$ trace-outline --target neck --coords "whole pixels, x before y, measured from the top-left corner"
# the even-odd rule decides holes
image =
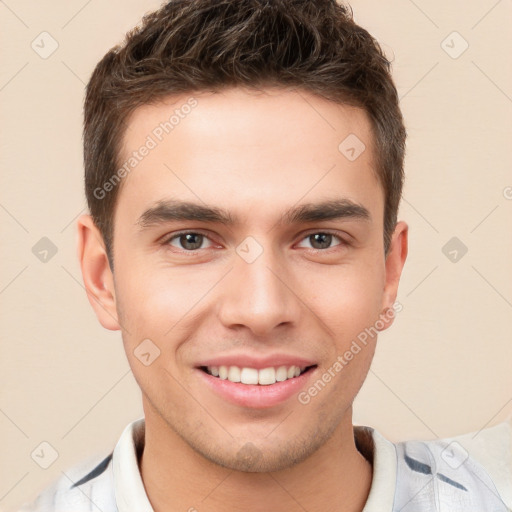
[[[249,512],[265,512],[285,509],[289,512],[333,512],[342,510],[346,512],[362,512],[369,493],[372,479],[372,466],[355,447],[351,414],[349,410],[346,418],[342,420],[328,441],[307,459],[289,469],[268,473],[254,473],[235,471],[215,464],[196,452],[161,419],[151,415],[146,417],[145,446],[140,462],[141,474],[148,497],[155,512],[193,511],[206,512],[231,512],[242,510]]]

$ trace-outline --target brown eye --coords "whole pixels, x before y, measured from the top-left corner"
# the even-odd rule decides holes
[[[317,233],[319,234],[310,235],[310,240],[314,249],[323,249],[327,248],[331,245],[332,239],[332,235],[324,233]]]
[[[328,249],[333,247],[332,243],[336,238],[339,242],[333,246],[340,245],[342,242],[340,238],[336,235],[324,232],[317,232],[307,236],[302,240],[308,240],[312,249],[321,250]]]
[[[205,240],[208,240],[206,236],[200,233],[190,232],[178,234],[169,239],[167,243],[175,247],[188,251],[193,251],[201,248],[202,245]],[[180,245],[176,246],[173,242],[176,242]]]

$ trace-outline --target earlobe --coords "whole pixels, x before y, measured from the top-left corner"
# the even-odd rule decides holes
[[[110,330],[120,330],[116,306],[114,282],[102,236],[92,219],[91,215],[81,215],[77,222],[77,253],[86,290],[88,299],[103,327]]]
[[[383,295],[382,311],[380,317],[382,328],[381,330],[388,328],[393,322],[398,310],[395,305],[399,282],[406,259],[408,250],[408,226],[404,221],[399,221],[396,226],[391,239],[390,245],[385,264],[385,281]]]

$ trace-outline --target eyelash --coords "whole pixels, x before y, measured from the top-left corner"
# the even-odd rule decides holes
[[[339,240],[339,244],[323,249],[313,249],[315,248],[308,249],[316,253],[328,253],[338,247],[350,246],[349,242],[336,233],[330,230],[321,230],[317,231],[313,231],[306,234],[301,238],[300,242],[316,234],[323,234],[330,235]],[[170,242],[184,235],[191,234],[198,234],[203,236],[213,243],[214,243],[207,234],[198,229],[193,231],[184,231],[175,233],[165,238],[162,242],[162,246],[170,246]],[[184,250],[186,249],[178,249],[179,252],[187,254],[191,256],[197,255],[202,249]],[[177,249],[173,245],[172,248]]]

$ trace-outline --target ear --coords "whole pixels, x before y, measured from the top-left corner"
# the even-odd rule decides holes
[[[406,260],[408,249],[408,226],[404,221],[399,221],[396,226],[392,236],[385,264],[385,283],[383,293],[382,312],[380,317],[382,328],[381,330],[387,329],[393,322],[397,312],[402,308],[393,307],[395,303],[397,294],[400,277]]]
[[[113,275],[109,263],[102,235],[94,223],[90,215],[81,215],[77,222],[77,253],[88,299],[95,312],[98,319],[102,326],[110,330],[120,330],[116,306],[114,283]]]

